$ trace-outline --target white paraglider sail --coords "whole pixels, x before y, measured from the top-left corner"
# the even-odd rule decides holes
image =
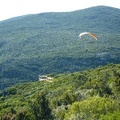
[[[83,32],[79,34],[80,39],[83,35],[88,35],[92,37],[96,40],[97,40],[97,36],[94,34],[90,32]]]

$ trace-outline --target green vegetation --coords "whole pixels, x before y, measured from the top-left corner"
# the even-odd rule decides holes
[[[81,120],[79,119],[88,120],[119,120],[120,118],[120,64],[110,64],[104,67],[100,66],[95,69],[91,69],[79,72],[68,73],[55,75],[51,75],[53,78],[52,82],[44,81],[39,81],[26,83],[13,86],[0,92],[0,114],[1,120],[8,120],[12,119],[19,120],[38,120],[42,119],[47,120]]]
[[[115,8],[101,6],[71,12],[51,13],[45,13],[32,15],[28,15],[14,18],[3,21],[0,21],[0,119],[3,120],[120,120],[120,33],[120,10]],[[89,31],[94,33],[98,36],[98,41],[93,41],[92,37],[83,37],[82,39],[78,38],[79,32]],[[38,75],[42,75],[44,74],[53,78],[50,82],[45,80],[43,81],[38,81]]]
[[[89,69],[90,68],[94,68],[100,65],[105,65],[111,63],[120,63],[120,27],[119,29],[120,23],[120,10],[115,8],[108,7],[102,6],[97,6],[99,7],[94,7],[87,9],[70,12],[54,13],[45,13],[32,15],[28,15],[14,18],[3,21],[0,22],[0,88],[1,90],[8,87],[18,83],[28,82],[37,80],[39,74],[55,74],[67,72],[73,72],[81,70]],[[88,31],[93,32],[98,36],[98,42],[93,42],[91,37],[85,37],[80,40],[78,37],[79,33],[84,31]],[[85,52],[87,48],[88,52]]]

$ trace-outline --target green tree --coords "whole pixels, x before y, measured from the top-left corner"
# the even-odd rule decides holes
[[[47,98],[46,97],[46,93],[40,93],[37,97],[35,102],[32,103],[31,107],[33,111],[34,117],[35,115],[35,120],[52,120],[53,118],[51,110],[49,106],[49,102]]]
[[[97,120],[99,119],[101,115],[105,115],[113,113],[115,111],[119,110],[118,105],[115,100],[108,98],[104,98],[96,96],[96,97],[89,98],[80,102],[74,102],[68,109],[67,113],[65,115],[65,120],[75,119],[77,120],[82,119],[87,120],[85,119],[90,120]]]
[[[34,116],[31,111],[22,110],[17,113],[16,118],[15,120],[35,120]]]

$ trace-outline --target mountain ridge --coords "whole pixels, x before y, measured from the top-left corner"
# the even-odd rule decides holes
[[[28,14],[14,17],[11,17],[11,18],[0,21],[1,22],[7,22],[13,20],[19,19],[29,16],[33,15],[32,16],[36,15],[34,16],[39,15],[43,15],[41,14],[45,15],[43,14],[55,13],[59,14],[60,13],[68,13],[81,11],[88,10],[89,11],[91,9],[96,9],[97,7],[97,10],[102,8],[103,9],[107,9],[105,8],[110,9],[114,9],[114,11],[120,10],[119,8],[111,7],[112,6],[101,5],[97,5],[99,6],[95,6],[81,9],[68,11],[69,12],[64,11],[66,12],[45,12],[32,14]]]
[[[71,12],[49,13],[42,13],[33,15],[29,15],[21,17],[10,19],[6,21],[0,23],[0,66],[0,80],[2,84],[1,88],[9,86],[18,82],[34,81],[38,76],[40,74],[44,74],[70,72],[87,69],[90,68],[94,68],[100,65],[105,65],[111,63],[120,63],[120,45],[119,47],[120,39],[120,34],[119,36],[120,28],[120,10],[115,8],[107,7],[103,6],[99,6],[90,8]],[[98,43],[89,42],[85,43],[84,40],[80,40],[78,37],[79,33],[85,31],[90,31],[95,33],[98,37]],[[91,37],[86,39],[91,40]],[[89,51],[86,53],[86,49]]]

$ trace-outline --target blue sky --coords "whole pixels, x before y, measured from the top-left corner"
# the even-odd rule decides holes
[[[120,9],[120,1],[118,0],[0,0],[0,20],[3,20],[14,17],[29,14],[33,14],[45,12],[62,12],[78,10],[94,6],[103,5],[109,6],[113,7],[118,8]]]

